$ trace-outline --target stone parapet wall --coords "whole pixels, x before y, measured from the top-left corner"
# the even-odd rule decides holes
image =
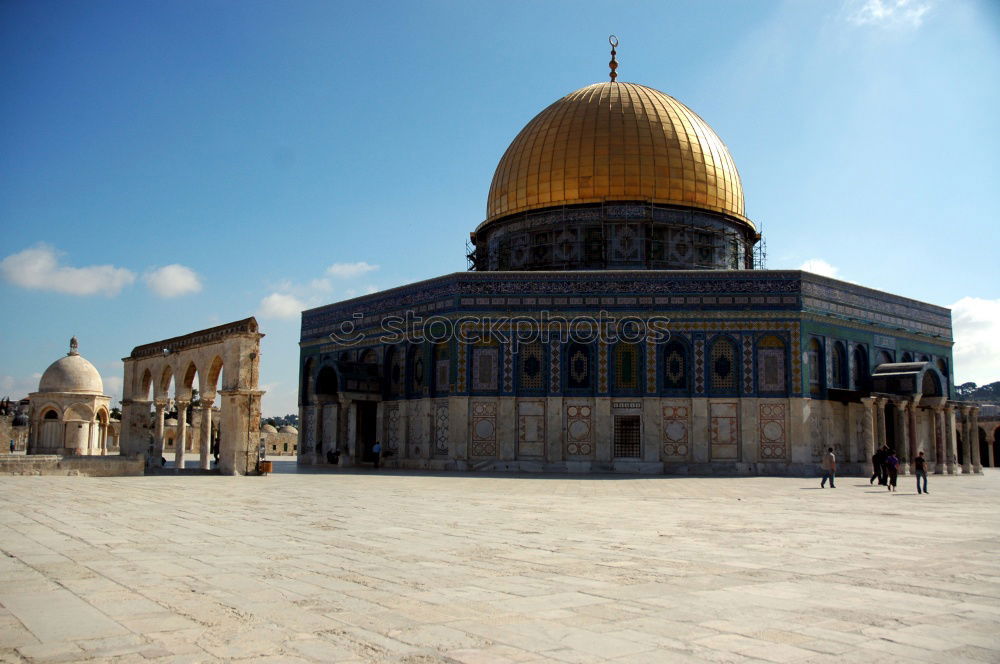
[[[106,456],[81,456],[0,454],[0,475],[52,475],[101,477],[124,476],[139,476],[144,474],[144,459],[140,457]]]

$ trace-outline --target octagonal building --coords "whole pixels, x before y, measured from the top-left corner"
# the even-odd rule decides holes
[[[353,465],[371,462],[374,442],[381,441],[385,467],[496,471],[786,474],[811,472],[828,446],[836,451],[841,472],[865,473],[873,451],[883,443],[896,449],[906,468],[920,449],[937,472],[975,472],[979,460],[961,443],[972,414],[952,402],[952,327],[948,309],[801,271],[760,269],[754,249],[761,235],[746,214],[740,174],[725,144],[704,120],[682,103],[653,88],[613,81],[586,86],[557,100],[529,122],[501,156],[487,196],[486,217],[471,233],[470,271],[452,274],[302,312],[299,463]]]

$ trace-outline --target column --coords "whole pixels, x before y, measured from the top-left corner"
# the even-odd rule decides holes
[[[896,402],[899,425],[896,432],[897,444],[896,443],[897,455],[901,461],[899,468],[899,475],[912,475],[912,460],[916,453],[909,448],[915,447],[915,443],[911,436],[916,434],[916,427],[911,425],[911,417],[915,412],[912,401],[901,400]]]
[[[952,404],[948,404],[945,408],[946,412],[946,420],[948,427],[945,439],[945,452],[947,473],[950,475],[955,473],[957,441],[957,436],[955,408]]]
[[[968,474],[972,472],[971,453],[971,444],[970,444],[972,433],[971,407],[967,406],[961,407],[963,418],[962,422],[963,426],[962,448],[963,452],[962,474]]]
[[[212,406],[215,399],[207,399],[202,396],[201,401],[200,468],[206,470],[211,469],[211,460],[210,456],[212,439]]]
[[[167,403],[165,399],[157,399],[155,402],[156,415],[153,445],[153,459],[155,464],[159,466],[163,457],[164,435],[164,424],[165,410]]]
[[[362,459],[362,455],[360,451],[356,450],[356,426],[357,420],[356,413],[357,409],[355,401],[351,401],[347,410],[347,423],[346,421],[347,437],[346,443],[347,449],[347,453],[352,463],[359,463]]]
[[[187,408],[190,402],[186,400],[175,399],[175,403],[178,413],[178,430],[175,439],[175,468],[180,469],[184,468],[184,458],[187,435]]]
[[[879,397],[875,399],[876,407],[876,441],[880,449],[887,444],[886,435],[885,406],[888,400],[884,397]]]
[[[875,415],[873,411],[875,407],[875,398],[871,397],[862,397],[861,400],[863,405],[862,432],[863,447],[861,452],[864,456],[859,460],[862,465],[866,466],[870,463],[875,450],[875,434],[874,425]]]
[[[979,439],[978,416],[979,406],[971,406],[971,431],[970,442],[972,449],[972,457],[973,472],[977,474],[982,474],[981,453]]]
[[[935,406],[933,410],[935,425],[934,429],[935,433],[935,459],[934,474],[943,474],[945,467],[945,435],[946,431],[944,409],[940,406]]]

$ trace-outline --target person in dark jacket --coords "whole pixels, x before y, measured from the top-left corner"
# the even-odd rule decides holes
[[[895,450],[890,449],[884,464],[886,468],[888,477],[887,482],[887,489],[892,492],[896,491],[898,472],[899,460],[894,451]]]
[[[928,493],[927,488],[927,477],[926,462],[923,451],[920,451],[914,461],[914,472],[916,480],[918,494],[924,493]],[[921,481],[924,483],[921,489]]]
[[[876,450],[871,459],[873,470],[870,480],[870,486],[878,478],[880,485],[883,483],[882,477],[884,460],[884,447]]]

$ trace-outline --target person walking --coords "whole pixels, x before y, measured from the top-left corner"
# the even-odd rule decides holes
[[[378,470],[380,461],[381,451],[381,446],[380,442],[376,441],[372,449],[372,452],[374,456],[374,468]]]
[[[822,475],[821,488],[825,488],[825,483],[829,478],[830,484],[830,488],[835,488],[835,483],[834,483],[836,467],[836,458],[833,452],[833,448],[831,446],[823,457],[821,463]]]
[[[914,472],[916,480],[918,494],[924,493],[928,493],[927,486],[927,480],[926,461],[924,457],[924,452],[920,451],[914,461]],[[921,480],[922,478],[923,486],[921,490]]]
[[[870,486],[877,478],[881,486],[882,483],[882,478],[884,459],[884,447],[877,449],[871,458],[873,469],[873,473],[870,479]]]
[[[885,462],[885,466],[887,471],[887,489],[891,492],[895,492],[897,483],[899,459],[895,454],[894,450],[890,449]]]

